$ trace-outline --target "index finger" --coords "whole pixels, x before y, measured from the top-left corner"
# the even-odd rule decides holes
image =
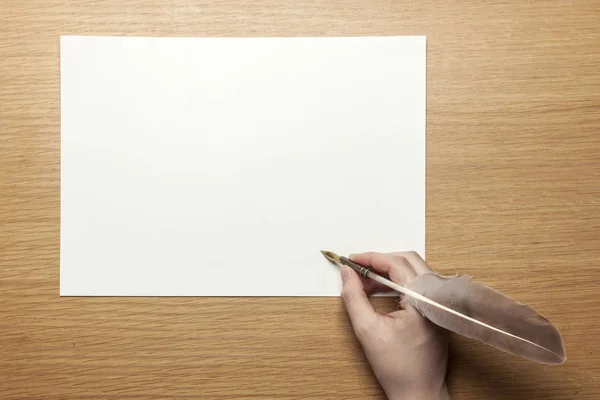
[[[366,267],[370,267],[376,271],[388,275],[392,281],[400,284],[404,284],[410,281],[417,275],[410,263],[404,256],[373,252],[366,252],[368,253],[354,254],[350,256],[350,260]]]
[[[420,275],[432,272],[431,268],[428,265],[419,254],[415,251],[407,251],[403,252],[394,252],[390,254],[403,257],[408,260],[415,271],[417,275]]]

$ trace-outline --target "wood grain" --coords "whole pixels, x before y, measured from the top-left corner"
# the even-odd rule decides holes
[[[59,298],[60,118],[59,87],[59,34],[199,36],[267,36],[428,35],[427,259],[441,273],[467,273],[535,307],[554,322],[564,335],[568,359],[561,367],[540,366],[493,351],[488,347],[458,338],[453,341],[449,384],[454,399],[595,399],[600,397],[600,304],[598,293],[600,278],[600,6],[598,1],[485,1],[462,2],[374,0],[248,0],[98,1],[4,0],[0,5],[0,399],[277,398],[383,398],[353,335],[339,299],[165,298]],[[378,299],[378,307],[390,308],[385,299]]]

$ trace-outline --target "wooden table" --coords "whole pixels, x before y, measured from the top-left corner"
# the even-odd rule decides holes
[[[454,399],[597,399],[600,395],[600,105],[600,5],[598,1],[460,2],[380,0],[222,1],[43,1],[4,0],[0,5],[0,399],[278,398],[359,399],[383,396],[353,336],[340,298],[261,299],[175,298],[59,298],[60,118],[59,87],[59,34],[195,36],[239,36],[428,35],[427,259],[436,271],[447,274],[466,273],[529,304],[554,321],[564,335],[568,361],[557,368],[538,365],[500,353],[484,345],[457,338],[453,341],[449,383]],[[387,299],[377,299],[378,308],[390,309]]]

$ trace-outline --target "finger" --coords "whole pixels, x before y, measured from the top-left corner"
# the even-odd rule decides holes
[[[405,252],[396,252],[390,253],[391,255],[403,257],[407,259],[415,271],[418,276],[423,274],[432,272],[431,268],[428,265],[418,253],[414,251],[407,251]]]
[[[366,292],[369,296],[377,293],[388,292],[393,291],[393,290],[386,286],[376,281],[369,279],[365,279],[367,280],[363,280],[363,284],[365,292]]]
[[[380,273],[387,274],[393,282],[404,284],[410,281],[416,276],[416,272],[405,257],[388,254],[372,252],[350,255],[351,260],[361,265],[371,268]]]
[[[342,298],[346,309],[356,334],[358,335],[367,331],[369,327],[373,325],[378,316],[370,302],[364,289],[363,284],[358,274],[347,266],[341,266],[341,272],[343,285],[342,290]]]

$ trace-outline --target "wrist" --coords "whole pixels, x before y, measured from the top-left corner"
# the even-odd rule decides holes
[[[419,391],[403,391],[386,393],[388,400],[452,400],[445,384],[444,386],[438,389],[427,389]]]

